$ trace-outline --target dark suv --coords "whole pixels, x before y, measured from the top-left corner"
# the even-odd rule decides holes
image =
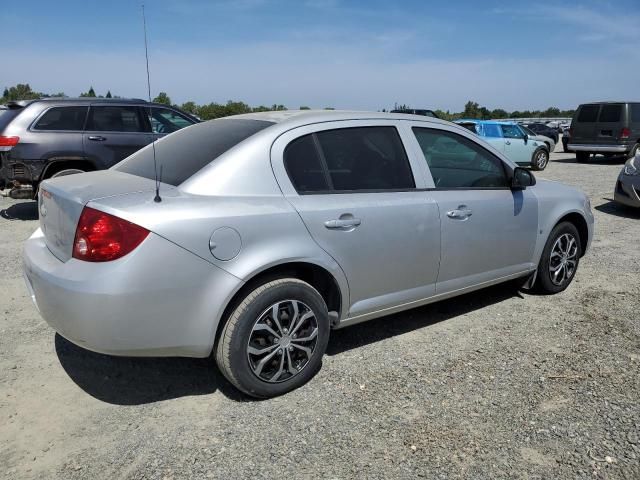
[[[640,146],[640,102],[598,102],[580,105],[574,115],[571,125],[568,149],[576,152],[576,157],[579,162],[587,162],[591,154],[603,153],[607,156],[616,155],[624,155],[630,158],[634,157]]]
[[[0,188],[11,187],[9,195],[14,198],[32,198],[40,181],[53,177],[108,168],[160,137],[198,122],[195,117],[169,106],[147,102],[143,100],[82,98],[78,99],[49,98],[8,103],[6,109],[0,110]]]

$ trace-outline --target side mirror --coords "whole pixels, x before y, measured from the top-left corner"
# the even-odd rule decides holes
[[[516,167],[513,172],[511,180],[511,190],[523,190],[536,184],[536,180],[533,174],[528,170],[522,167]]]
[[[528,141],[528,134],[524,134],[524,144],[526,145]]]

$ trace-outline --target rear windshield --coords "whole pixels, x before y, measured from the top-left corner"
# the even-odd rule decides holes
[[[580,108],[580,111],[577,118],[577,122],[587,122],[589,123],[596,122],[599,109],[600,105],[585,105]]]
[[[242,119],[221,119],[197,124],[180,130],[157,142],[155,146],[156,161],[160,180],[164,183],[176,186],[182,183],[225,152],[249,137],[273,124],[272,122]],[[153,150],[150,145],[120,162],[114,169],[123,172],[150,179],[155,179]]]
[[[0,109],[0,133],[22,110],[23,109]]]
[[[605,122],[609,123],[614,122],[619,122],[621,117],[622,109],[622,104],[608,104],[602,106],[599,117],[599,122]]]

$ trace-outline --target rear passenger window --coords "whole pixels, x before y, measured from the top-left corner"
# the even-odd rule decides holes
[[[494,124],[486,124],[482,125],[483,135],[483,136],[488,137],[501,137],[500,131],[498,125]]]
[[[596,122],[599,109],[599,105],[583,105],[580,109],[577,119],[578,122],[589,123]]]
[[[287,172],[293,184],[297,191],[303,193],[325,191],[329,190],[329,185],[326,171],[323,167],[312,135],[307,135],[291,142],[286,148],[284,154],[284,161]]]
[[[508,188],[508,182],[502,161],[471,140],[455,133],[442,130],[414,127],[413,131],[423,152],[433,178],[436,188],[456,189],[481,188]]]
[[[84,126],[87,111],[87,107],[79,106],[75,107],[54,107],[45,112],[37,122],[33,128],[37,130],[58,131],[82,131]]]
[[[634,123],[640,123],[640,103],[636,103],[634,104],[630,104],[631,114],[631,122]]]
[[[284,156],[285,167],[298,193],[332,191],[402,190],[415,188],[415,183],[407,156],[397,130],[393,127],[357,127],[323,131],[308,135],[293,141],[287,146]]]
[[[86,130],[93,131],[137,132],[143,132],[144,130],[139,108],[134,106],[92,106],[89,113]]]
[[[608,123],[619,122],[621,117],[622,105],[618,104],[614,105],[603,105],[600,112],[599,118],[599,122],[604,122]]]
[[[351,128],[323,131],[316,134],[329,174],[333,189],[340,191],[367,190],[392,190],[416,188],[408,159],[401,140],[397,131],[394,127],[364,127],[362,128]]]

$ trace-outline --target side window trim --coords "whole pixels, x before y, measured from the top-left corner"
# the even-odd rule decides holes
[[[336,190],[335,189],[329,170],[325,155],[316,133],[314,132],[311,136],[317,154],[319,158],[325,180],[327,182],[328,190],[332,192]]]
[[[413,134],[416,138],[416,143],[420,144],[415,133],[415,129],[422,129],[440,132],[446,132],[466,139],[474,143],[474,145],[480,149],[485,153],[498,161],[500,165],[505,178],[507,181],[509,178],[509,171],[504,161],[483,146],[471,139],[457,132],[447,129],[436,128],[427,126],[423,126],[416,124],[412,124],[411,127]],[[424,163],[429,174],[432,177],[433,187],[422,188],[416,190],[423,191],[463,191],[482,190],[510,190],[510,186],[496,187],[441,187],[435,186],[435,182],[433,179],[433,174],[421,147],[419,149]]]

